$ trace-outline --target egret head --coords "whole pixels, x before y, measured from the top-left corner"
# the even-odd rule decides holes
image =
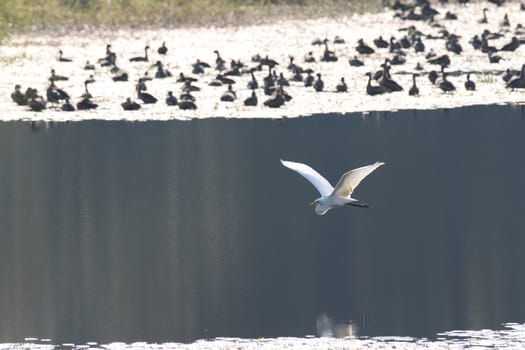
[[[314,200],[313,202],[309,203],[310,206],[315,207],[319,205],[319,199]]]

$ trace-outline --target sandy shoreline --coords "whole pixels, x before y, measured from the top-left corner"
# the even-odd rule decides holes
[[[406,350],[419,349],[427,349],[431,350],[504,348],[509,349],[522,349],[525,345],[525,325],[515,323],[503,324],[503,329],[497,330],[486,329],[469,331],[465,330],[457,330],[438,334],[436,340],[431,340],[424,338],[398,337],[346,338],[335,338],[307,336],[303,338],[286,337],[274,338],[245,339],[241,338],[219,338],[196,341],[188,344],[180,343],[152,343],[140,342],[130,343],[116,342],[105,344],[99,344],[95,342],[89,342],[85,344],[66,344],[54,345],[50,339],[27,338],[22,343],[8,343],[0,344],[0,349],[8,349],[12,350],[25,349],[52,350],[57,347],[64,349],[90,349],[129,350],[144,349],[187,350],[202,350],[206,349],[215,350],[230,349],[245,350],[256,349],[260,350],[287,349],[315,350],[364,349],[402,349]]]
[[[510,41],[516,24],[525,22],[525,12],[519,10],[519,3],[510,3],[500,8],[488,3],[475,3],[462,6],[451,4],[444,7],[437,4],[439,22],[447,26],[449,32],[458,34],[464,51],[460,56],[446,51],[444,40],[422,39],[426,46],[425,52],[416,54],[413,49],[407,50],[407,64],[392,67],[391,74],[405,90],[378,96],[367,96],[365,72],[378,70],[385,58],[393,56],[385,49],[378,49],[373,55],[363,56],[364,67],[351,67],[347,60],[356,55],[355,46],[360,37],[372,46],[372,40],[380,35],[386,38],[393,36],[399,39],[407,32],[398,29],[412,25],[425,34],[439,35],[439,30],[422,21],[404,21],[393,17],[394,12],[388,9],[376,14],[362,14],[334,19],[287,20],[265,25],[216,28],[160,29],[156,30],[80,32],[59,36],[49,34],[16,36],[0,47],[0,112],[0,120],[40,120],[69,121],[94,119],[109,120],[160,120],[220,117],[233,118],[290,118],[322,113],[344,113],[409,109],[430,109],[489,104],[520,104],[525,102],[525,92],[507,90],[500,74],[507,68],[519,69],[524,61],[525,47],[519,47],[515,52],[499,52],[503,59],[497,64],[490,64],[486,56],[467,42],[485,29],[506,34],[501,38],[489,42],[498,48]],[[278,110],[261,106],[266,97],[260,88],[257,92],[260,101],[258,107],[244,107],[241,102],[251,94],[246,85],[250,78],[248,74],[237,78],[234,88],[239,98],[233,102],[221,102],[220,97],[227,86],[213,87],[206,85],[218,74],[212,67],[195,84],[203,89],[196,93],[198,110],[184,111],[164,105],[167,90],[172,90],[178,97],[182,84],[174,82],[180,72],[191,76],[191,65],[198,58],[213,64],[215,48],[219,50],[224,60],[239,59],[249,66],[255,65],[250,60],[254,54],[267,55],[279,62],[277,73],[283,72],[288,79],[292,74],[287,69],[289,55],[295,56],[297,64],[321,73],[325,84],[325,91],[318,93],[300,83],[291,82],[291,86],[285,89],[294,98]],[[111,42],[119,66],[129,72],[130,81],[114,83],[107,68],[97,67],[93,74],[96,82],[89,88],[100,108],[93,111],[64,112],[51,108],[39,113],[28,111],[27,107],[17,105],[9,98],[15,84],[35,87],[44,94],[50,70],[54,68],[58,74],[69,76],[71,80],[56,83],[72,96],[72,102],[78,102],[83,91],[83,83],[90,73],[82,69],[87,59],[93,62],[104,56],[105,44]],[[425,75],[418,78],[420,97],[410,97],[407,92],[411,85],[411,74],[418,62],[425,67],[421,74],[439,68],[426,62],[424,56],[431,48],[439,55],[447,53],[453,61],[447,70],[455,73],[450,79],[458,90],[447,95],[430,83]],[[140,111],[132,112],[123,111],[120,105],[128,96],[136,99],[135,86],[137,79],[148,70],[150,76],[156,74],[151,64],[161,57],[155,51],[162,41],[166,41],[169,51],[167,56],[160,58],[175,77],[148,81],[148,91],[160,100],[156,105],[144,105]],[[313,39],[326,37],[332,40],[337,35],[346,40],[345,44],[329,45],[339,58],[337,62],[318,62],[324,47],[310,45]],[[127,61],[129,57],[141,54],[146,43],[155,49],[149,63],[134,63]],[[472,78],[477,84],[477,91],[466,91],[463,85],[466,72],[473,72]],[[335,88],[341,77],[345,77],[349,89],[349,93],[335,93]],[[483,26],[477,23],[485,6],[489,8],[489,22]],[[75,62],[65,63],[57,61],[59,47]],[[318,60],[314,63],[303,63],[303,55],[310,50]],[[500,23],[507,12],[511,25],[510,30],[501,29]],[[441,20],[447,10],[459,16],[457,21]],[[260,86],[267,71],[256,72]]]

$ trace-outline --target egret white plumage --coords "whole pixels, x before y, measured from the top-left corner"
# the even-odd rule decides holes
[[[296,162],[287,161],[281,160],[282,165],[298,173],[310,182],[319,192],[321,196],[309,204],[315,207],[315,212],[319,215],[323,215],[330,209],[346,205],[350,205],[359,207],[368,208],[369,204],[361,204],[355,202],[359,201],[350,196],[362,180],[377,168],[386,163],[379,162],[351,170],[343,174],[334,188],[329,181],[308,165]]]

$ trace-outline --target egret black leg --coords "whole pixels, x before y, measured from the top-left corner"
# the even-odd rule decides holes
[[[361,208],[370,208],[370,205],[368,204],[353,203],[349,203],[349,205]]]

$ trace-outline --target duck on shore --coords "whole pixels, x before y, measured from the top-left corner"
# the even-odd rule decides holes
[[[124,110],[129,111],[139,110],[141,108],[140,104],[136,103],[137,102],[130,100],[132,99],[128,97],[125,102],[124,101],[121,105]]]
[[[144,49],[145,53],[144,56],[139,56],[133,57],[128,60],[131,62],[145,62],[149,61],[148,55],[148,51],[150,48],[148,44]]]
[[[419,89],[416,84],[416,78],[417,74],[413,74],[412,77],[413,83],[411,87],[408,92],[409,95],[412,96],[419,96]]]

